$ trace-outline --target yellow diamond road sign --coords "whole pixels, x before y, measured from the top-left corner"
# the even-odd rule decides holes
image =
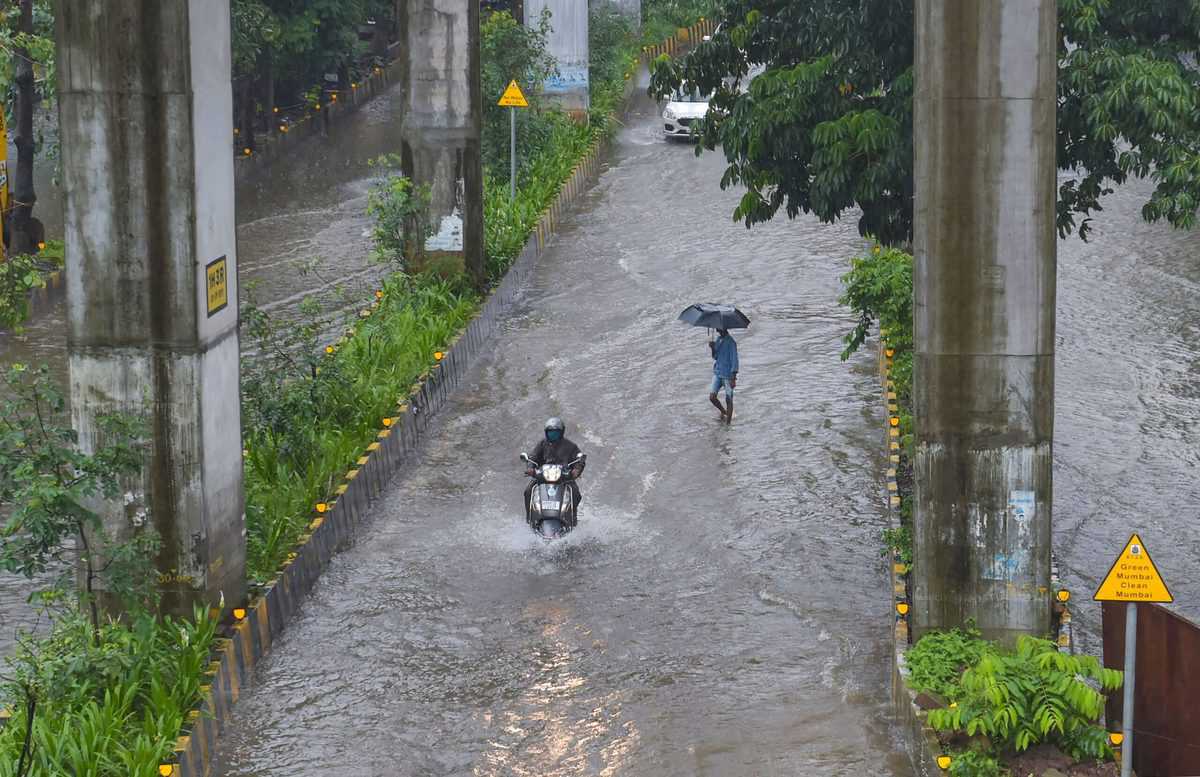
[[[504,107],[528,107],[528,103],[516,81],[512,80],[501,97],[498,104]]]
[[[1133,534],[1121,554],[1115,562],[1094,596],[1094,600],[1133,603],[1173,603],[1173,598],[1144,545],[1137,534]]]

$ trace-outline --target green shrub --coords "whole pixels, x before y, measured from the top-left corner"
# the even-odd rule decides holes
[[[883,530],[883,539],[889,550],[899,555],[900,563],[912,566],[912,533],[909,525],[902,525],[898,527]]]
[[[926,682],[939,684],[946,692],[946,698],[957,702],[955,706],[929,711],[929,723],[935,730],[959,732],[968,736],[985,735],[996,753],[1019,752],[1043,742],[1056,744],[1075,759],[1102,759],[1112,757],[1105,730],[1097,724],[1104,712],[1104,693],[1120,688],[1123,673],[1104,668],[1095,657],[1065,655],[1050,641],[1021,636],[1014,651],[1003,651],[991,646],[982,649],[977,660],[963,671],[956,684],[944,681],[944,673],[927,675]],[[949,659],[937,662],[942,671],[957,658],[969,659],[968,651],[950,653]]]
[[[911,255],[898,249],[876,245],[867,256],[851,258],[851,271],[841,277],[845,289],[838,302],[848,307],[859,317],[854,329],[844,338],[846,346],[840,357],[844,360],[857,351],[866,340],[874,323],[878,322],[881,330],[886,332],[885,338],[887,345],[895,350],[892,374],[900,398],[905,401],[911,397],[911,376],[913,333],[913,260]]]
[[[954,754],[948,773],[952,777],[1003,777],[1009,773],[1002,768],[996,758],[979,751],[969,750]]]
[[[34,289],[44,287],[45,283],[35,257],[27,255],[17,255],[0,259],[0,329],[7,329],[20,332],[23,324],[29,314],[29,292]]]
[[[17,653],[7,659],[9,670],[0,674],[0,707],[12,707],[14,717],[0,732],[0,777],[59,777],[73,774],[94,777],[151,777],[172,748],[187,711],[196,704],[215,626],[202,608],[191,622],[157,618],[152,559],[160,545],[144,503],[127,488],[139,478],[145,449],[144,425],[140,418],[117,415],[96,418],[98,446],[88,454],[78,448],[76,432],[66,425],[66,404],[45,366],[35,370],[16,364],[9,367],[0,388],[0,496],[5,515],[0,531],[0,568],[30,578],[74,560],[72,537],[81,538],[83,552],[78,557],[84,590],[76,596],[74,576],[68,574],[32,597],[51,626],[48,636],[18,635]],[[93,508],[97,500],[122,499],[128,524],[109,532]],[[119,623],[103,617],[93,589],[98,582],[126,614]]]
[[[143,610],[132,611],[123,622],[107,622],[95,636],[90,621],[69,604],[54,613],[54,628],[48,637],[23,641],[15,656],[9,659],[10,672],[0,691],[0,703],[12,705],[13,717],[0,732],[0,777],[62,777],[67,774],[94,777],[154,777],[161,763],[169,758],[187,714],[200,701],[200,681],[207,666],[216,624],[203,608],[197,608],[192,619],[156,618]]]
[[[714,16],[718,10],[719,3],[714,0],[644,0],[642,5],[643,29],[643,45],[654,45],[674,34],[678,28],[691,26],[700,19]]]
[[[428,185],[417,186],[399,172],[401,161],[399,156],[394,154],[379,157],[367,163],[378,172],[369,186],[367,212],[374,220],[372,231],[376,259],[394,264],[398,269],[404,269],[409,258],[414,256],[420,244],[433,234],[427,215],[431,199],[431,191]]]
[[[926,634],[905,654],[905,662],[910,672],[906,683],[917,692],[933,692],[949,702],[956,702],[962,693],[960,682],[963,671],[975,665],[984,653],[991,649],[989,643],[982,639],[978,630],[969,626],[964,630],[934,631]]]
[[[250,301],[243,312],[244,331],[259,356],[243,366],[243,443],[246,451],[245,468],[248,574],[254,581],[268,580],[306,529],[314,503],[328,499],[341,477],[378,433],[382,419],[395,414],[397,401],[433,362],[433,357],[469,320],[478,307],[478,298],[462,283],[396,273],[385,281],[378,307],[370,317],[357,319],[345,344],[329,359],[315,345],[324,323],[312,307],[301,322],[277,322]]]
[[[508,12],[492,13],[481,26],[481,85],[484,106],[483,121],[482,160],[487,174],[508,180],[510,160],[510,109],[498,105],[498,100],[510,81],[516,80],[529,102],[529,107],[516,109],[519,177],[525,176],[530,163],[552,144],[552,135],[555,125],[566,119],[562,114],[546,105],[542,95],[542,83],[557,70],[554,58],[547,52],[547,41],[550,30],[549,10],[545,10],[537,26],[528,27],[518,24]]]
[[[65,244],[63,240],[51,239],[45,241],[44,245],[38,253],[36,258],[41,262],[58,267],[62,267],[65,262]]]
[[[67,424],[65,399],[55,385],[46,366],[34,369],[15,363],[6,369],[0,388],[0,505],[6,506],[4,520],[0,527],[0,569],[32,579],[52,566],[61,566],[73,559],[72,540],[78,537],[84,551],[78,555],[84,594],[81,601],[90,611],[94,630],[100,631],[100,609],[91,594],[98,584],[129,607],[151,607],[152,570],[147,559],[157,552],[159,544],[144,503],[125,486],[140,473],[145,449],[145,428],[140,418],[108,413],[95,418],[97,449],[88,454],[78,449],[76,432]],[[128,523],[117,534],[119,541],[110,536],[93,506],[97,500],[116,500],[123,492]]]
[[[499,279],[519,254],[542,214],[550,205],[579,160],[595,142],[607,136],[617,127],[613,115],[619,106],[625,86],[624,74],[631,70],[637,54],[637,47],[627,20],[613,17],[609,10],[593,9],[589,31],[593,66],[591,76],[591,110],[588,124],[580,126],[558,111],[539,112],[539,131],[546,133],[532,154],[523,141],[516,201],[510,200],[507,164],[489,168],[485,177],[484,198],[485,249],[488,274],[493,281]],[[510,20],[499,12],[493,18],[500,18],[495,33],[502,40]],[[498,85],[501,79],[495,76],[494,83]]]
[[[600,84],[611,82],[622,83],[629,64],[626,58],[626,46],[632,47],[633,25],[630,19],[624,15],[611,3],[601,3],[592,7],[589,14],[589,77],[591,81]]]

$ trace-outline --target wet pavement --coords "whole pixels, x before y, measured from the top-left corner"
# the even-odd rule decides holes
[[[750,232],[728,219],[738,194],[719,192],[720,160],[660,141],[650,106],[631,118],[607,170],[542,260],[539,274],[498,337],[494,353],[476,369],[431,433],[419,466],[409,468],[386,490],[357,546],[337,556],[238,704],[222,745],[225,777],[384,775],[909,775],[888,725],[889,596],[879,537],[887,522],[882,493],[882,422],[879,386],[868,354],[845,366],[836,357],[851,317],[835,303],[845,257],[861,245],[852,221],[832,227],[781,221]],[[564,416],[570,436],[589,454],[581,527],[561,543],[544,545],[522,523],[520,452],[534,444],[548,415]],[[673,320],[688,303],[704,300],[736,301],[754,321],[739,338],[742,364],[734,424],[725,427],[706,398],[711,369],[704,333]]]

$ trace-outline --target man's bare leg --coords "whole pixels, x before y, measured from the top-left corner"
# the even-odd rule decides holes
[[[709,396],[711,403],[718,409],[722,416],[722,419],[726,419],[727,413],[725,408],[718,398],[717,393],[711,393]]]

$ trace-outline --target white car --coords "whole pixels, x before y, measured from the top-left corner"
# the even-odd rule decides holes
[[[667,138],[691,138],[691,126],[706,116],[708,111],[710,95],[702,95],[696,92],[685,93],[676,91],[671,97],[664,109],[662,115],[664,126],[663,135]]]

